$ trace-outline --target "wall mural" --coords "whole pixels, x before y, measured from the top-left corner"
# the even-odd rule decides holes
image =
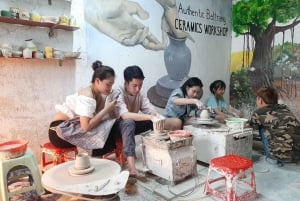
[[[155,84],[148,88],[148,97],[153,104],[160,107],[164,107],[169,96],[172,90],[179,87],[184,80],[192,73],[204,80],[206,79],[205,74],[201,75],[202,71],[200,69],[209,67],[214,68],[220,68],[220,65],[224,66],[224,61],[230,58],[231,31],[230,12],[231,1],[217,1],[213,5],[210,0],[201,2],[194,0],[183,1],[169,0],[136,1],[120,0],[89,0],[85,2],[85,20],[95,29],[106,36],[106,39],[100,34],[96,36],[99,40],[99,45],[104,46],[104,42],[100,43],[108,38],[112,39],[123,47],[117,49],[116,57],[123,59],[124,56],[139,48],[139,53],[132,58],[133,54],[124,59],[122,63],[129,63],[132,59],[135,65],[141,65],[138,60],[147,59],[148,66],[152,61],[149,51],[158,52],[155,60],[162,57],[162,60],[158,62],[158,69]],[[205,49],[201,46],[207,46],[206,38],[210,39],[218,37],[212,44],[222,44],[219,49],[224,51],[220,55],[220,59],[209,61],[206,57],[204,61],[197,62],[198,58],[197,54],[205,55],[206,54],[217,53],[209,48]],[[228,77],[229,65],[229,61],[225,66],[220,78],[228,82],[224,76]],[[206,83],[207,89],[211,81],[217,79],[213,77]],[[126,46],[126,52],[121,55],[120,50]],[[223,12],[224,4],[228,5],[228,10]],[[108,52],[102,52],[101,57],[105,57]],[[152,26],[151,23],[152,19],[158,19]],[[94,38],[90,45],[94,45],[95,41]],[[161,70],[162,64],[165,70]],[[202,54],[202,50],[207,53]],[[156,25],[159,25],[159,31]],[[141,46],[144,50],[140,49]]]
[[[176,0],[154,0],[163,7],[163,12],[161,20],[162,42],[157,39],[146,26],[141,23],[132,16],[135,14],[141,19],[149,19],[149,13],[141,7],[141,5],[136,2],[124,0],[120,1],[107,1],[91,0],[85,7],[85,20],[100,31],[123,45],[128,46],[142,45],[146,49],[157,51],[160,50],[165,50],[164,57],[165,64],[168,74],[160,79],[158,80],[155,92],[160,96],[167,100],[174,86],[178,87],[184,78],[188,77],[191,63],[191,54],[190,50],[185,43],[186,37],[194,42],[194,40],[190,34],[178,28],[178,21],[180,20],[176,4]],[[97,12],[100,8],[107,8],[101,12]],[[165,106],[163,102],[161,106]],[[169,40],[166,39],[168,35]]]
[[[300,58],[299,41],[299,26],[300,20],[299,16],[300,10],[300,4],[298,0],[284,1],[271,1],[241,0],[233,4],[232,16],[233,20],[233,30],[236,36],[243,37],[243,52],[239,54],[232,53],[231,86],[230,90],[231,94],[231,102],[237,105],[245,104],[254,104],[254,94],[257,89],[262,86],[273,86],[277,87],[281,95],[282,100],[291,106],[294,110],[299,119],[300,115],[298,107],[295,107],[299,101],[297,90],[297,84],[299,77]],[[235,38],[232,42],[235,43]],[[238,60],[243,62],[236,62]]]
[[[110,1],[102,0],[88,0],[85,6],[85,20],[101,32],[122,44],[122,45],[129,46],[142,45],[144,48],[152,50],[160,50],[164,49],[163,44],[150,32],[149,28],[133,17],[136,15],[143,20],[149,18],[148,12],[141,7],[138,3],[132,1],[122,0],[114,0]]]

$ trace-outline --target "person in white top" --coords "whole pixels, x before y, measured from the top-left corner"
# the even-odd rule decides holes
[[[118,106],[120,118],[115,124],[118,124],[118,127],[122,136],[123,144],[123,153],[127,159],[130,176],[137,176],[138,173],[135,164],[135,135],[153,129],[153,122],[156,122],[158,119],[158,113],[150,102],[146,95],[141,92],[142,85],[145,78],[143,72],[139,66],[128,66],[124,71],[124,81],[125,79],[124,87],[120,87],[120,94],[118,98]],[[165,119],[165,123],[164,130],[174,130],[170,119]]]
[[[91,65],[94,71],[90,85],[80,90],[74,94],[66,97],[66,101],[60,105],[56,105],[56,112],[50,124],[49,132],[48,136],[50,141],[54,146],[64,148],[78,146],[84,148],[97,148],[102,143],[96,140],[100,137],[95,136],[85,135],[84,134],[98,127],[108,121],[117,118],[117,112],[116,108],[117,100],[113,100],[108,97],[113,93],[112,89],[115,79],[115,72],[111,67],[103,65],[101,61],[96,61]],[[54,128],[61,123],[78,116],[80,120],[80,125],[83,135],[79,136],[76,136],[76,139],[65,140],[58,136]],[[110,122],[110,129],[114,122]]]

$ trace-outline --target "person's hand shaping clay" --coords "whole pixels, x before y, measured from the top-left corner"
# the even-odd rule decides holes
[[[187,38],[194,42],[194,40],[189,33],[183,31],[179,29],[176,29],[175,22],[176,19],[179,19],[179,16],[176,5],[176,0],[156,0],[162,7],[164,10],[164,12],[161,21],[161,28],[163,32],[163,40],[162,38],[164,45],[167,41],[167,33],[171,34],[173,37],[180,38]]]
[[[98,30],[108,36],[117,41],[121,44],[127,46],[134,46],[139,44],[143,46],[144,48],[152,50],[161,50],[165,48],[163,44],[150,32],[148,27],[144,26],[141,22],[134,18],[136,14],[139,18],[144,20],[149,18],[148,12],[143,9],[138,3],[132,1],[124,0],[85,0],[85,20]]]

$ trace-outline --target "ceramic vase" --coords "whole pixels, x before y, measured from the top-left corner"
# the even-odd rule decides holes
[[[164,59],[166,68],[169,76],[171,80],[175,80],[180,81],[187,77],[189,73],[191,64],[191,52],[189,48],[186,44],[186,38],[177,38],[170,34],[168,34],[169,40],[169,44],[166,48],[164,52]]]

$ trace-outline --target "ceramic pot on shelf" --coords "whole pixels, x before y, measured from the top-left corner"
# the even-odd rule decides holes
[[[23,57],[26,58],[33,58],[33,55],[37,52],[37,48],[32,39],[27,39],[26,41],[25,39],[26,46],[23,50]]]
[[[32,52],[37,51],[37,48],[33,41],[33,39],[29,39],[25,40],[25,41],[27,49],[28,47]]]
[[[8,58],[8,57],[12,57],[12,46],[8,44],[2,44],[1,47],[2,56]]]
[[[23,49],[23,58],[28,58],[28,59],[32,58],[32,50],[31,49],[26,47],[26,48]]]

